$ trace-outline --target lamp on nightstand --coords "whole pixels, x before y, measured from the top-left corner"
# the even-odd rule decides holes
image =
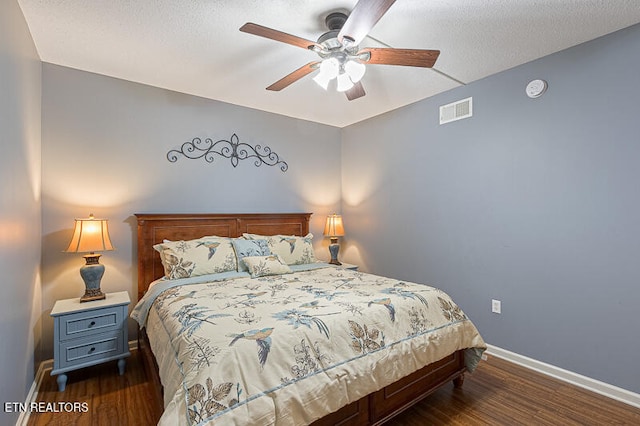
[[[99,261],[100,254],[94,252],[101,251],[109,251],[114,250],[109,237],[107,219],[95,219],[92,214],[87,218],[75,219],[75,226],[73,235],[70,243],[66,251],[71,253],[82,252],[89,252],[84,256],[86,264],[80,268],[80,274],[86,286],[85,294],[81,297],[80,302],[84,302],[105,299],[106,296],[101,292],[100,284],[105,268]]]
[[[341,215],[333,214],[328,216],[326,222],[324,231],[324,235],[330,237],[330,242],[329,249],[331,256],[330,264],[341,265],[337,258],[339,250],[338,237],[345,236],[343,224]]]

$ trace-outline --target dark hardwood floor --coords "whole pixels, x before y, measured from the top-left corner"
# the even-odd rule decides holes
[[[640,425],[640,410],[540,374],[495,357],[483,362],[474,374],[466,374],[463,388],[454,390],[453,385],[448,385],[428,397],[414,407],[387,423],[391,426],[462,425]],[[87,413],[47,413],[31,414],[28,425],[154,425],[161,414],[161,407],[155,407],[151,398],[152,392],[137,351],[133,351],[124,376],[118,376],[115,362],[68,373],[67,390],[58,393],[55,378],[47,373],[38,394],[38,401],[51,402],[88,402]]]
[[[158,407],[154,402],[150,385],[147,380],[142,359],[135,349],[127,360],[126,371],[123,376],[118,375],[116,361],[111,362],[67,373],[68,379],[65,391],[58,393],[56,379],[47,370],[35,400],[47,402],[87,402],[88,410],[83,413],[32,413],[27,425],[49,425],[58,426],[76,425],[80,426],[105,425],[121,426],[130,425],[155,425],[162,412],[162,407]]]

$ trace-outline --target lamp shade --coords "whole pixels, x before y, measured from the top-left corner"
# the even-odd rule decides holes
[[[114,250],[108,232],[108,221],[105,219],[96,219],[92,215],[88,218],[75,219],[75,226],[72,238],[66,252],[86,252],[107,251]]]
[[[333,214],[328,216],[326,222],[324,232],[324,236],[335,237],[344,236],[345,234],[341,215]]]

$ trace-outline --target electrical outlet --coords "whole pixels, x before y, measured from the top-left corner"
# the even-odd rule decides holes
[[[501,314],[501,302],[500,300],[492,299],[492,303],[491,306],[492,312],[497,314]]]

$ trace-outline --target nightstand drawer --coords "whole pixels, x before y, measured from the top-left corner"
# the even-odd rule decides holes
[[[81,339],[77,339],[60,343],[60,347],[59,354],[60,354],[59,365],[54,366],[57,369],[62,369],[71,366],[90,363],[97,360],[105,359],[123,354],[124,339],[122,330],[119,330],[114,332],[102,334]]]
[[[60,331],[60,340],[64,340],[121,329],[124,319],[124,309],[121,307],[112,307],[85,312],[80,312],[63,316],[59,320]]]
[[[127,314],[130,301],[127,291],[107,293],[105,299],[82,303],[79,298],[59,300],[55,303],[50,314],[54,319],[54,365],[51,375],[57,375],[58,391],[64,391],[67,380],[67,372],[105,362],[116,360],[120,376],[124,374],[126,362],[125,358],[129,356],[128,343]]]

